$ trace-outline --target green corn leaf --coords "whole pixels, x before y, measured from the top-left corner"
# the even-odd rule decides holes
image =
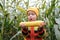
[[[26,13],[26,10],[19,6],[16,6],[17,10],[18,10],[22,13]]]

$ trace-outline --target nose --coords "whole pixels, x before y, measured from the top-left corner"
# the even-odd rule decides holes
[[[32,16],[32,15],[30,15],[29,17],[31,20]]]

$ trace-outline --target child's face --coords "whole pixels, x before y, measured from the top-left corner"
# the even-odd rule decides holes
[[[37,17],[35,13],[36,12],[30,11],[28,13],[28,21],[35,21]]]

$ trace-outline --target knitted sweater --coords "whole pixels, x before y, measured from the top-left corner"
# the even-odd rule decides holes
[[[43,35],[44,37],[45,32],[43,27],[39,28],[40,27],[32,27],[34,26],[30,27],[26,28],[26,27],[22,29],[22,33],[24,37],[24,40],[42,40]]]

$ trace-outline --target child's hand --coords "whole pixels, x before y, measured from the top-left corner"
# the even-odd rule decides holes
[[[20,23],[19,27],[20,25],[23,29],[25,27],[25,23]]]
[[[40,23],[39,27],[42,27],[46,25],[46,24],[47,23],[43,22],[41,23]]]

